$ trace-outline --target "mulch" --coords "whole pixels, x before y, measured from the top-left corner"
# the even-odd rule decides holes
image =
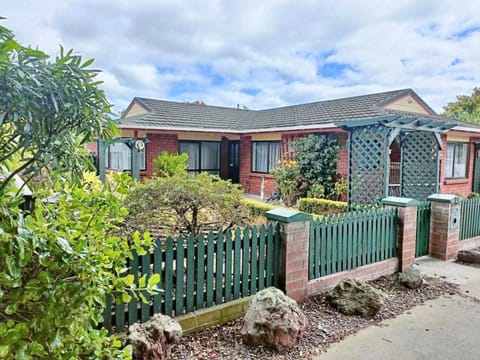
[[[458,293],[458,286],[436,278],[424,277],[424,284],[418,289],[413,290],[407,289],[396,283],[397,274],[380,278],[368,283],[384,294],[384,305],[379,313],[373,319],[365,319],[359,316],[347,316],[338,312],[327,303],[325,292],[309,298],[299,304],[308,319],[309,325],[303,338],[296,347],[280,354],[266,348],[258,347],[250,347],[243,344],[240,334],[242,319],[237,320],[205,330],[191,334],[184,335],[180,343],[173,345],[169,359],[193,359],[206,360],[219,359],[223,360],[272,359],[279,360],[302,359],[310,359],[315,355],[325,351],[329,346],[358,331],[369,326],[378,325],[385,319],[393,318],[426,301],[445,295]]]

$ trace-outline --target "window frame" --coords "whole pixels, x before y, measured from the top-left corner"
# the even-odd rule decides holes
[[[267,141],[264,140],[260,141],[251,141],[250,164],[251,164],[250,169],[252,173],[265,174],[269,174],[271,170],[271,169],[275,168],[278,164],[270,164],[270,154],[271,144],[275,144],[279,146],[280,152],[277,162],[281,159],[282,155],[282,141],[280,140],[273,140]],[[267,170],[266,172],[255,170],[254,169],[254,160],[253,162],[254,154],[254,144],[256,144],[257,143],[266,143],[268,144],[267,155]]]
[[[207,141],[201,140],[178,140],[178,153],[181,154],[180,148],[181,144],[187,143],[194,144],[198,144],[198,163],[199,169],[188,169],[187,167],[187,172],[197,174],[197,173],[206,172],[215,175],[219,175],[221,170],[221,141],[205,140]],[[202,143],[213,143],[217,144],[218,148],[218,159],[217,157],[218,164],[218,168],[202,168]]]
[[[105,165],[106,169],[116,171],[132,171],[132,147],[135,145],[129,143],[125,141],[115,141],[105,147]],[[110,152],[111,154],[110,148],[112,145],[116,145],[121,144],[125,146],[129,149],[130,153],[130,160],[127,168],[119,169],[115,168],[111,168],[111,157]],[[140,171],[146,171],[147,156],[146,153],[146,146],[145,149],[139,153],[145,156],[139,155],[143,161],[140,165]],[[145,145],[148,146],[147,142]],[[123,159],[122,162],[123,164]]]
[[[468,179],[469,171],[470,144],[469,142],[453,141],[447,141],[447,145],[445,151],[445,160],[444,173],[445,179],[450,180],[464,179]],[[455,176],[455,165],[456,161],[455,160],[457,156],[457,145],[466,146],[465,167],[465,172],[464,176]],[[454,148],[452,160],[452,167],[451,172],[452,176],[447,176],[447,157],[449,145],[454,145]]]

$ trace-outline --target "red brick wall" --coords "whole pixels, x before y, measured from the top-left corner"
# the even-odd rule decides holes
[[[86,144],[86,148],[89,153],[90,154],[97,155],[97,142],[89,142]]]
[[[178,138],[176,134],[153,134],[147,133],[147,137],[150,142],[146,144],[146,169],[148,170],[142,172],[142,176],[153,176],[153,168],[152,163],[154,158],[155,158],[163,151],[167,151],[171,153],[178,153]]]
[[[338,155],[337,170],[338,174],[342,175],[344,178],[348,178],[348,150],[346,146],[346,143],[348,139],[348,133],[344,132],[345,133],[338,133],[338,140],[340,147],[341,147]]]
[[[468,165],[467,170],[467,178],[463,179],[445,179],[445,163],[447,147],[447,139],[446,134],[442,134],[443,148],[440,156],[440,193],[447,194],[458,194],[464,196],[468,196],[472,192],[474,169],[474,153],[475,145],[474,141],[470,141],[469,144]]]

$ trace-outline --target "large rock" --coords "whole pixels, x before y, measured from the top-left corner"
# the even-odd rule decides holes
[[[283,292],[273,287],[270,287],[259,292],[254,296],[250,303],[246,314],[241,332],[244,343],[255,346],[262,346],[272,348],[280,352],[288,349],[296,345],[306,329],[307,323],[307,319],[295,301],[283,294]]]
[[[182,335],[182,329],[178,322],[168,316],[160,314],[156,314],[149,321],[142,324],[136,323],[128,328],[127,342],[132,345],[133,351],[133,359],[160,360],[167,359],[170,351],[171,344],[177,342]]]
[[[345,279],[335,286],[335,288],[327,295],[327,299],[332,306],[345,315],[360,315],[366,318],[370,318],[376,315],[383,305],[383,300],[381,296],[372,286],[353,279]]]
[[[462,250],[458,252],[457,256],[457,260],[461,262],[475,264],[480,264],[480,249],[474,249],[472,250]]]
[[[398,282],[402,285],[406,287],[411,289],[415,289],[420,288],[423,282],[423,280],[421,272],[419,266],[415,264],[412,264],[405,272],[401,272],[398,277]]]

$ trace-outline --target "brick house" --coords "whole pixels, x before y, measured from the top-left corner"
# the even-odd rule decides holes
[[[275,181],[268,171],[275,166],[282,155],[291,152],[291,143],[297,137],[312,133],[335,133],[341,146],[339,155],[337,172],[353,181],[352,174],[357,166],[355,154],[382,143],[380,162],[385,162],[382,179],[378,184],[380,195],[407,195],[407,174],[414,173],[416,181],[408,180],[411,188],[417,187],[423,180],[421,170],[430,166],[433,170],[429,192],[456,193],[465,196],[473,191],[480,192],[480,127],[440,116],[411,89],[400,90],[263,110],[247,110],[206,105],[201,102],[185,103],[139,98],[134,98],[117,123],[123,139],[147,139],[145,150],[141,154],[140,174],[144,177],[153,175],[152,161],[163,150],[173,153],[189,153],[188,169],[192,172],[206,171],[241,184],[247,193],[260,194],[263,181],[265,197],[275,189]],[[120,142],[110,146],[107,150],[106,167],[115,170],[130,170],[131,151],[128,145]],[[410,156],[417,157],[423,154],[424,159],[408,167],[401,168],[402,163],[408,164],[407,143],[413,133],[431,135],[433,147],[421,148],[422,144],[431,137],[418,138],[409,151]],[[355,143],[357,129],[373,129],[382,126],[382,140],[364,140]],[[363,154],[364,174],[378,171],[379,166],[369,164],[377,158]],[[369,193],[378,189],[366,189]]]

